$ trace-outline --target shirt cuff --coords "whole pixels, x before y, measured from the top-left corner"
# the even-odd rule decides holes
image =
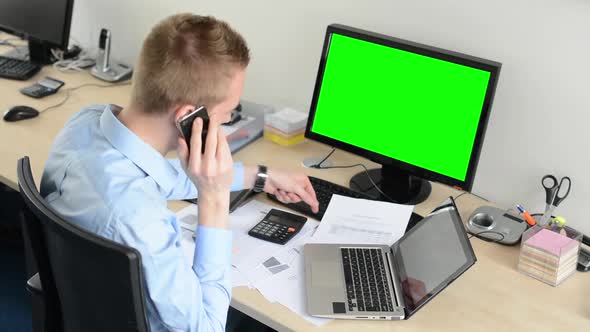
[[[193,263],[193,266],[214,265],[229,265],[231,262],[232,236],[232,231],[230,230],[203,226],[199,225],[197,228],[197,232],[195,242],[195,251]]]
[[[238,191],[244,189],[244,185],[245,171],[243,163],[234,163],[234,170],[233,181],[231,187],[231,191]]]

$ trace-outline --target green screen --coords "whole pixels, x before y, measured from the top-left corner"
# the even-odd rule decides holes
[[[430,57],[337,34],[332,34],[311,131],[367,150],[459,180],[465,180],[478,125],[490,76],[490,72]]]

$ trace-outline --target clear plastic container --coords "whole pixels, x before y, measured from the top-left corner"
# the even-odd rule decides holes
[[[535,225],[523,233],[522,237],[520,253],[518,265],[518,270],[522,273],[553,286],[557,286],[562,282],[575,273],[582,234],[571,228],[567,227],[544,227]]]

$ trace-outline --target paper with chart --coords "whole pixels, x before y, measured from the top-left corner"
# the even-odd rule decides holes
[[[312,242],[320,243],[379,244],[391,245],[400,238],[404,233],[412,213],[414,206],[346,197],[334,194],[332,198],[320,225],[312,238]]]

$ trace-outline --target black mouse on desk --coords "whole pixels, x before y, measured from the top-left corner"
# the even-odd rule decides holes
[[[12,122],[26,119],[33,118],[39,115],[39,111],[34,108],[28,106],[21,105],[15,106],[6,111],[3,118],[6,121]]]

